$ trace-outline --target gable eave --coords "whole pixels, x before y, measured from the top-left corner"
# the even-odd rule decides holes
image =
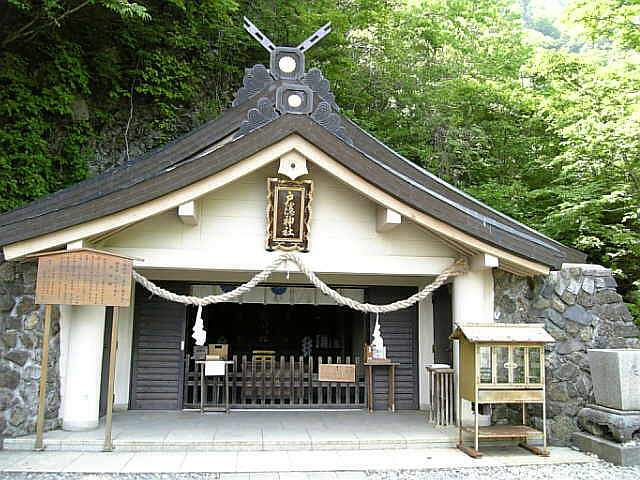
[[[567,254],[552,244],[545,245],[544,239],[535,243],[511,233],[489,228],[478,218],[473,218],[438,195],[430,195],[397,171],[363,151],[344,142],[307,117],[289,114],[285,115],[258,129],[209,153],[212,142],[191,147],[191,151],[200,152],[179,160],[175,156],[170,166],[156,171],[156,175],[134,182],[106,195],[62,209],[44,212],[3,227],[0,237],[0,244],[6,245],[43,235],[136,206],[170,193],[221,171],[294,134],[299,135],[353,172],[409,205],[498,248],[505,249],[523,257],[548,266],[556,267],[567,261]],[[219,141],[231,132],[232,126],[227,126],[218,137],[209,135],[209,139]]]

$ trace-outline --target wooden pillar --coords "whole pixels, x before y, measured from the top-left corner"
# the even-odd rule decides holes
[[[43,439],[44,422],[46,403],[46,386],[48,370],[49,337],[51,328],[52,304],[45,304],[45,318],[43,334],[43,341],[39,391],[39,398],[37,418],[36,429],[36,435],[35,450],[44,450]]]
[[[113,451],[112,436],[112,425],[114,380],[115,374],[117,345],[118,327],[119,307],[113,307],[111,340],[109,364],[109,371],[107,397],[107,408],[105,430],[105,435],[103,451]]]

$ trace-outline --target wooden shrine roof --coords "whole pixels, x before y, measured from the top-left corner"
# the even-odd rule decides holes
[[[266,96],[274,97],[273,85],[267,85],[262,90],[200,127],[170,143],[145,154],[126,165],[32,202],[0,216],[0,247],[44,235],[124,210],[145,203],[215,174],[296,133],[351,171],[404,203],[480,240],[521,257],[548,266],[558,268],[564,263],[584,263],[586,255],[562,244],[496,211],[404,158],[336,111],[343,130],[339,137],[308,115],[285,113],[267,123],[245,133],[248,114]]]
[[[469,323],[459,325],[449,338],[458,340],[465,339],[472,343],[552,343],[556,341],[544,328],[544,324],[516,324],[494,323]]]

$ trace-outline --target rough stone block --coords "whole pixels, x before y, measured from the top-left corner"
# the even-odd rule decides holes
[[[540,295],[545,298],[549,299],[552,297],[553,293],[553,287],[549,282],[545,282],[542,289],[541,290]]]
[[[577,280],[573,279],[572,279],[567,287],[567,291],[575,295],[579,293],[581,286],[581,282]]]
[[[560,297],[565,304],[569,305],[573,305],[576,303],[577,295],[572,293],[567,290],[560,296]]]
[[[15,304],[15,302],[13,298],[8,292],[4,292],[0,291],[0,311],[7,312],[11,310]]]
[[[566,309],[566,305],[559,298],[555,297],[554,296],[551,303],[551,307],[555,310],[561,313],[563,313]]]
[[[20,366],[24,366],[30,355],[29,352],[21,350],[13,350],[5,354],[4,358]]]
[[[20,380],[20,376],[18,372],[10,368],[0,365],[0,388],[6,388],[12,390],[16,389],[18,385]]]
[[[615,292],[615,290],[607,289],[599,291],[595,295],[595,301],[598,303],[603,304],[618,303],[623,301],[622,296]]]
[[[613,464],[624,466],[640,465],[640,445],[631,444],[627,445],[619,444],[610,441],[593,435],[581,432],[575,432],[572,437],[572,441],[580,450],[596,454],[600,458]]]
[[[579,324],[584,326],[591,325],[592,321],[592,314],[583,307],[579,305],[573,305],[566,309],[563,315],[566,318]]]
[[[558,354],[564,355],[582,350],[583,346],[582,342],[574,338],[571,338],[567,340],[556,345],[556,350]]]
[[[5,282],[12,282],[15,280],[16,268],[15,263],[11,262],[2,262],[0,265],[0,281]]]
[[[582,286],[582,290],[588,294],[590,295],[594,293],[595,289],[595,284],[594,279],[588,276],[586,276],[583,280]]]
[[[628,349],[588,349],[589,363],[590,363],[596,404],[619,410],[640,410],[640,371],[640,350]]]
[[[619,443],[624,443],[632,441],[636,432],[640,432],[640,411],[624,411],[611,409],[596,405],[588,405],[579,411],[578,416],[578,424],[584,430],[592,434],[600,437],[612,439]]]
[[[548,386],[547,391],[547,395],[548,399],[552,401],[563,402],[567,402],[570,398],[566,381],[558,383],[552,383]]]
[[[594,295],[582,291],[578,294],[576,302],[580,305],[584,306],[585,307],[592,307],[595,303]]]
[[[555,293],[559,296],[563,296],[562,295],[565,291],[568,284],[568,280],[562,277],[564,276],[560,275],[559,275],[555,283],[554,288]],[[562,271],[561,274],[563,273]]]
[[[636,326],[632,324],[628,323],[619,324],[615,325],[614,329],[616,336],[628,338],[631,337],[636,337],[640,336],[640,329]]]

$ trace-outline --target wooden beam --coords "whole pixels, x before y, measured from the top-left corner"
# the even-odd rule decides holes
[[[51,327],[52,305],[48,304],[45,307],[45,318],[43,334],[43,338],[42,355],[40,377],[38,410],[37,414],[35,450],[44,450],[43,440],[44,422],[46,403],[46,386],[48,370],[49,338]]]
[[[499,266],[500,263],[498,258],[492,255],[485,253],[481,253],[471,257],[470,262],[470,266],[472,271],[477,271],[500,267]]]
[[[103,451],[113,451],[112,434],[113,395],[116,361],[117,343],[118,327],[119,307],[113,307],[112,324],[111,340],[109,364],[108,391],[107,392],[107,407],[105,429],[105,435]]]
[[[376,231],[380,233],[389,231],[401,224],[402,218],[400,214],[386,207],[378,206],[376,214]]]
[[[191,225],[198,225],[198,218],[195,203],[193,200],[178,206],[178,215],[180,219],[184,224]]]
[[[87,247],[86,242],[82,239],[67,243],[66,248],[68,250],[74,250],[78,249],[85,248]]]

